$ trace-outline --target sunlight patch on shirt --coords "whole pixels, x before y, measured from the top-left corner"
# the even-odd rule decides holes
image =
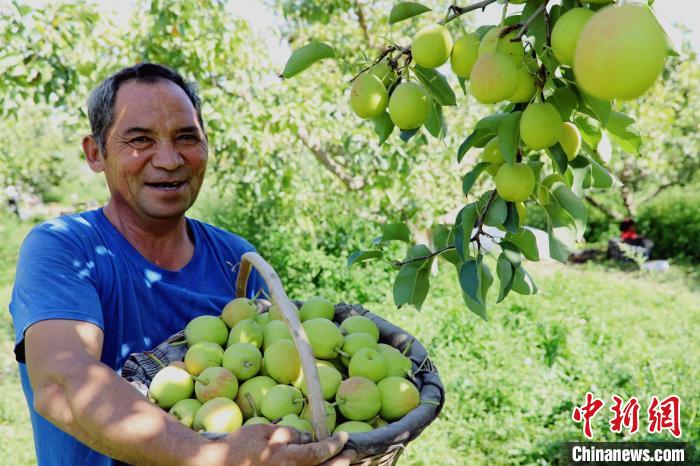
[[[162,274],[159,273],[148,269],[147,268],[144,272],[145,278],[145,282],[148,287],[151,288],[153,283],[162,279]]]

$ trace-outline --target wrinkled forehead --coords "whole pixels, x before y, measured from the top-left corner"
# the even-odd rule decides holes
[[[168,133],[184,127],[196,127],[203,131],[197,117],[196,109],[183,90],[173,82],[165,80],[160,80],[150,83],[131,80],[122,84],[117,93],[114,106],[114,124],[111,131],[117,133],[131,127],[149,128],[155,132],[163,132]]]

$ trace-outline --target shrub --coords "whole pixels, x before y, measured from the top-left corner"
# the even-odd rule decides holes
[[[654,240],[653,257],[660,258],[674,257],[696,261],[700,261],[700,187],[678,187],[667,190],[639,208],[638,223],[638,232]]]

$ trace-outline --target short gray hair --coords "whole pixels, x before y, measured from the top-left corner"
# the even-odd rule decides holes
[[[200,126],[205,130],[201,113],[201,101],[197,93],[197,87],[195,83],[186,82],[179,73],[163,65],[148,63],[141,63],[134,66],[125,68],[110,76],[100,83],[91,93],[88,99],[88,115],[90,123],[92,136],[95,140],[101,152],[104,153],[106,145],[107,133],[115,121],[113,108],[117,93],[122,84],[127,81],[133,80],[146,83],[154,83],[160,80],[165,80],[173,82],[183,90],[195,108]]]

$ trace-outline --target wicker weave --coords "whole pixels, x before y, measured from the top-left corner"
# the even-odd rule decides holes
[[[410,345],[406,355],[412,360],[413,372],[411,379],[420,391],[421,404],[401,419],[381,428],[368,432],[350,434],[345,449],[352,449],[358,453],[352,465],[394,465],[408,443],[417,437],[439,414],[444,404],[445,393],[436,368],[429,359],[426,351],[422,344],[406,332],[360,306],[342,303],[335,305],[335,321],[339,323],[352,315],[362,315],[369,318],[375,322],[380,332],[380,341],[403,351]],[[178,332],[149,352],[131,354],[122,369],[121,375],[145,395],[153,377],[162,368],[156,359],[166,365],[175,361],[182,361],[187,350],[184,332]],[[223,438],[227,434],[213,433],[202,433],[206,437],[212,439]],[[270,304],[259,300],[259,310],[266,310]],[[298,307],[302,304],[295,302]]]

